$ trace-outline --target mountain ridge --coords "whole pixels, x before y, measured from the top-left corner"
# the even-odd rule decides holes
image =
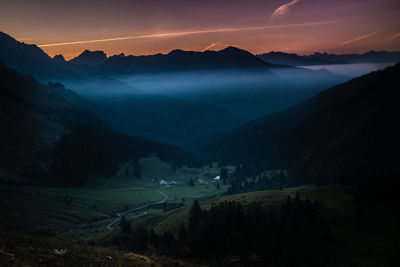
[[[393,62],[400,61],[400,52],[378,51],[371,50],[365,53],[357,54],[332,54],[316,52],[310,55],[299,55],[295,53],[288,53],[277,51],[278,52],[273,51],[266,53],[255,55],[259,58],[267,62],[278,64],[284,64],[296,66],[328,65],[341,64],[368,63],[374,63]]]
[[[262,117],[240,127],[218,138],[203,152],[214,160],[236,164],[242,162],[264,166],[267,169],[283,168],[291,170],[293,175],[304,182],[317,183],[337,183],[343,180],[351,179],[359,171],[370,169],[375,171],[396,172],[395,155],[398,148],[397,137],[400,133],[393,124],[399,112],[396,103],[397,87],[399,83],[400,63],[392,67],[367,74],[331,88],[300,104],[281,112]]]

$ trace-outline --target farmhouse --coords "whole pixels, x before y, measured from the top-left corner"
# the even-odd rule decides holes
[[[159,184],[162,185],[175,185],[178,183],[175,181],[167,181],[163,179],[159,181]]]

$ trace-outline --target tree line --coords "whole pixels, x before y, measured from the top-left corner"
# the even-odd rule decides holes
[[[215,204],[208,210],[201,209],[197,200],[194,201],[189,213],[188,223],[181,223],[177,233],[166,232],[157,235],[152,229],[148,230],[142,225],[130,230],[130,223],[125,220],[121,224],[122,234],[114,240],[116,245],[123,248],[142,252],[151,249],[157,253],[177,257],[185,257],[219,264],[223,264],[232,261],[247,265],[276,266],[324,266],[334,245],[329,226],[321,215],[321,203],[303,199],[297,193],[294,199],[289,196],[279,209],[271,207],[265,208],[258,202],[252,202],[247,207],[236,201],[227,201]]]

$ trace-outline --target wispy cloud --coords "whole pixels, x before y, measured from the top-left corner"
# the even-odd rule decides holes
[[[201,50],[201,52],[204,52],[214,47],[219,46],[225,47],[232,46],[237,46],[236,44],[232,44],[220,43],[213,43]]]
[[[200,51],[204,52],[216,46],[218,44],[215,43],[213,43],[203,49]]]
[[[377,31],[376,31],[366,34],[363,35],[350,40],[348,40],[342,43],[341,45],[346,45],[360,40],[365,39],[374,35],[379,32]]]
[[[270,22],[271,22],[277,18],[282,16],[286,14],[290,9],[293,6],[299,2],[301,0],[292,0],[292,1],[286,4],[279,6],[272,14],[270,18]]]
[[[392,40],[400,37],[400,32],[396,34],[387,38],[387,39],[384,40],[386,41],[391,41]]]
[[[189,31],[166,33],[160,33],[143,35],[129,36],[119,37],[115,38],[99,39],[92,40],[76,41],[57,43],[46,44],[38,45],[39,47],[43,47],[60,46],[82,44],[93,43],[115,41],[136,39],[159,38],[177,37],[182,36],[199,34],[212,33],[234,32],[241,31],[249,31],[288,28],[304,27],[320,25],[339,23],[341,21],[335,20],[333,21],[322,21],[303,23],[293,24],[273,25],[255,26],[247,27],[227,28],[211,29],[203,30]]]

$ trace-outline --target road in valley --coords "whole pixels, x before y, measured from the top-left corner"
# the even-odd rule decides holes
[[[163,187],[159,187],[159,188],[155,190],[157,192],[163,196],[164,197],[161,201],[147,203],[138,207],[119,213],[115,214],[117,215],[117,218],[116,218],[107,225],[107,229],[110,230],[114,229],[113,228],[113,225],[121,220],[121,217],[137,211],[143,209],[149,208],[150,206],[164,203],[168,200],[169,196],[159,190]],[[143,213],[132,217],[125,217],[128,219],[132,219],[144,216],[148,214],[148,211],[144,211]]]

